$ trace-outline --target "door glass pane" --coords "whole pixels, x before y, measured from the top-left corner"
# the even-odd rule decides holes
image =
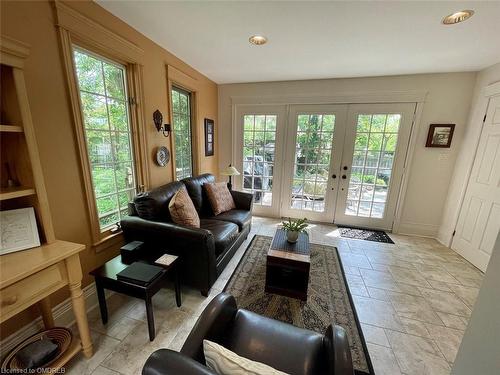
[[[273,174],[274,166],[275,144],[277,115],[244,115],[243,120],[244,127],[243,128],[244,147],[243,154],[243,190],[250,192],[254,194],[254,204],[264,206],[272,206],[272,200]]]
[[[330,160],[331,156],[335,116],[330,114],[299,114],[297,117],[297,128],[296,149],[294,161],[294,176],[290,208],[318,212],[325,212],[325,198],[329,174]]]
[[[401,118],[401,114],[360,114],[357,118],[356,135],[352,166],[346,204],[345,215],[376,218],[383,218],[387,201],[388,187],[390,182],[399,129]]]

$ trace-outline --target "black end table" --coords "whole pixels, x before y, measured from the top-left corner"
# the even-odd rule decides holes
[[[163,268],[163,272],[150,283],[144,286],[117,279],[117,274],[130,265],[123,263],[120,255],[107,262],[102,266],[89,273],[95,277],[97,293],[103,325],[108,322],[108,314],[104,290],[107,289],[133,297],[141,299],[145,301],[150,341],[153,341],[155,337],[155,331],[152,298],[164,285],[166,281],[168,273],[171,269],[174,273],[174,279],[177,306],[181,307],[181,298],[179,281],[177,273],[176,259],[173,259],[170,264],[154,264]]]

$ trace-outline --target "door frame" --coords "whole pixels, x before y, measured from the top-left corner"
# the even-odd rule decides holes
[[[413,126],[416,108],[416,103],[383,103],[373,104],[355,104],[349,105],[349,111],[347,120],[345,140],[344,142],[346,147],[343,148],[342,165],[349,167],[345,172],[339,168],[339,173],[347,175],[347,179],[341,179],[338,193],[335,219],[335,223],[346,225],[392,231],[396,218],[398,202],[401,196],[400,193],[405,172],[405,168]],[[394,159],[391,175],[391,181],[388,187],[385,213],[383,218],[371,218],[345,215],[345,205],[352,167],[352,162],[355,138],[356,136],[356,122],[358,114],[374,114],[377,113],[399,113],[402,115]],[[400,149],[402,144],[405,149]]]
[[[482,98],[486,100],[477,111],[477,116],[481,116],[482,119],[480,128],[476,135],[478,136],[474,141],[474,151],[471,158],[468,162],[467,174],[465,179],[463,188],[460,195],[460,200],[454,221],[453,232],[447,244],[446,245],[472,263],[482,271],[485,272],[491,256],[486,259],[484,256],[479,259],[471,259],[468,252],[453,247],[456,232],[460,222],[460,215],[464,206],[467,193],[469,189],[469,184],[476,161],[478,155],[479,147],[483,133],[486,120],[486,116],[488,112],[491,99],[500,95],[500,82],[496,82],[483,88],[483,93]],[[475,120],[471,120],[472,123]]]
[[[340,164],[342,160],[342,146],[344,143],[348,105],[336,104],[307,104],[303,105],[290,105],[288,108],[287,127],[284,154],[284,165],[285,175],[288,175],[288,179],[283,181],[281,193],[281,208],[280,212],[281,216],[301,218],[306,212],[309,220],[314,221],[332,223],[335,211],[339,176],[335,171],[340,168]],[[335,120],[332,149],[330,156],[330,161],[326,191],[325,196],[325,211],[321,212],[298,210],[290,208],[291,193],[291,188],[293,184],[293,171],[294,171],[297,130],[297,115],[300,114],[335,114]],[[336,179],[331,178],[334,173],[338,176]],[[334,154],[336,150],[340,150],[338,155]]]
[[[243,191],[243,125],[242,120],[244,115],[277,115],[275,142],[275,160],[273,170],[272,206],[253,205],[253,212],[257,215],[261,216],[276,217],[280,216],[281,187],[283,167],[283,146],[285,135],[285,129],[287,122],[286,118],[287,110],[286,106],[280,105],[242,105],[234,108],[232,160],[234,164],[241,174],[238,176],[234,176],[234,186]]]

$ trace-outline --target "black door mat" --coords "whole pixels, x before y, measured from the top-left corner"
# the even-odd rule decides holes
[[[364,240],[376,242],[395,244],[392,240],[384,231],[374,230],[370,230],[358,228],[338,226],[341,237],[347,238]]]

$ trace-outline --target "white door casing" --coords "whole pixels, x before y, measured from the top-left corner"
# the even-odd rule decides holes
[[[500,96],[493,96],[489,100],[485,119],[465,195],[462,204],[456,228],[451,247],[478,268],[485,272],[497,236],[500,229]]]

